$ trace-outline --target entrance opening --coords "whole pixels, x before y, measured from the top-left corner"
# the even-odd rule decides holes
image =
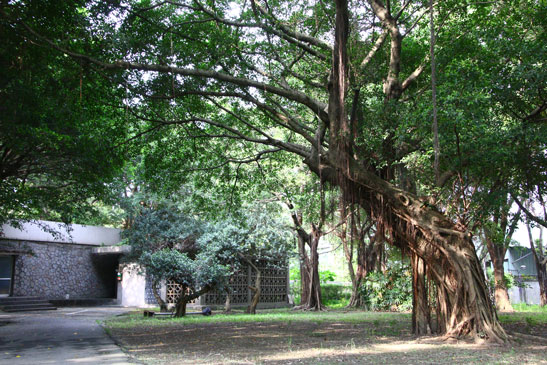
[[[13,265],[13,256],[0,256],[0,297],[10,296],[12,291]]]
[[[95,267],[97,271],[99,279],[105,291],[105,298],[117,299],[117,288],[118,284],[117,279],[117,272],[121,254],[103,254],[101,255],[95,255],[93,259]]]

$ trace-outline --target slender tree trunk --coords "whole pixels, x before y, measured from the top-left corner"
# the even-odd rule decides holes
[[[300,304],[302,305],[309,301],[310,293],[310,275],[308,269],[311,265],[309,258],[306,251],[306,245],[307,241],[305,236],[298,235],[298,240],[299,263],[300,267],[300,277],[301,297]],[[308,238],[309,240],[309,235],[305,234]]]
[[[309,294],[307,302],[302,302],[303,308],[309,310],[316,310],[316,311],[324,309],[322,303],[320,281],[318,265],[319,261],[318,246],[321,235],[321,231],[312,223],[312,231],[310,235],[310,241],[308,242],[310,250],[310,257],[309,264],[306,268],[307,273],[309,276]]]
[[[153,280],[152,287],[153,294],[156,300],[160,307],[160,311],[165,312],[169,309],[167,309],[167,305],[165,302],[161,297],[158,291],[158,288],[159,284],[158,280]]]
[[[433,136],[434,158],[434,170],[436,183],[439,184],[440,180],[440,150],[438,126],[437,115],[437,97],[436,78],[435,47],[434,13],[433,0],[430,0],[429,4],[430,8],[430,51],[431,73],[432,99],[432,130]]]
[[[547,263],[543,255],[543,246],[541,240],[538,246],[541,249],[537,250],[536,249],[534,242],[530,225],[530,220],[527,218],[526,222],[530,245],[532,253],[536,267],[538,282],[540,291],[540,305],[543,306],[547,305],[547,268],[546,270]]]
[[[261,291],[261,272],[256,265],[252,264],[253,263],[248,262],[256,273],[255,281],[254,286],[249,286],[250,289],[253,294],[252,297],[251,302],[246,311],[247,313],[252,314],[256,314],[256,308],[259,302]]]
[[[321,297],[318,264],[319,260],[318,249],[319,240],[321,236],[321,232],[316,226],[312,224],[312,231],[310,235],[302,228],[302,213],[293,211],[291,215],[294,223],[298,238],[298,247],[300,263],[301,291],[301,305],[295,308],[309,309],[313,309],[317,310],[322,309],[321,302],[317,303],[317,299]],[[289,209],[293,209],[292,203],[287,203]],[[309,256],[306,250],[306,245],[308,245],[310,251]]]
[[[361,297],[359,292],[360,282],[357,278],[354,268],[353,255],[354,257],[354,246],[355,238],[353,234],[348,235],[347,221],[342,231],[338,235],[341,240],[351,282],[352,282],[352,290],[350,299],[347,307],[357,307],[361,306]],[[341,217],[345,215],[345,210],[342,203],[340,210],[340,215]],[[355,218],[352,211],[351,218],[351,224],[353,228]]]
[[[504,259],[506,251],[506,247],[502,244],[496,244],[485,230],[485,237],[487,246],[493,265],[494,283],[495,281],[494,293],[494,297],[497,310],[503,312],[512,312],[514,311],[510,301],[504,278],[505,275],[504,270]]]
[[[225,290],[226,296],[224,312],[229,313],[231,312],[231,289],[227,287]]]
[[[355,212],[355,207],[351,205],[350,222],[350,233],[348,236],[348,224],[345,225],[343,231],[339,233],[339,237],[343,245],[344,255],[345,255],[348,268],[348,272],[352,283],[352,290],[350,299],[347,308],[353,308],[360,307],[363,305],[360,290],[362,280],[366,274],[362,264],[362,254],[364,242],[361,238],[364,236],[363,229],[359,232],[358,226],[361,228],[359,212]],[[357,246],[357,258],[356,262],[357,270],[354,269],[354,251],[355,243]],[[343,203],[341,204],[340,215],[341,217],[346,215]]]
[[[431,326],[430,309],[428,301],[428,296],[426,282],[426,268],[424,260],[414,253],[411,253],[411,263],[413,274],[412,280],[413,292],[412,326],[412,332],[416,335],[422,335],[431,334]]]

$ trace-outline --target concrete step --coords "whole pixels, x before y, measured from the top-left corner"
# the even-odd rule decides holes
[[[58,309],[46,300],[42,298],[36,297],[8,297],[6,298],[0,298],[0,310],[7,312],[35,311],[40,310],[53,310]]]
[[[54,310],[58,309],[56,307],[49,305],[38,305],[34,306],[26,305],[28,306],[22,305],[18,306],[9,306],[8,308],[4,307],[2,310],[5,312],[18,312],[35,311]]]
[[[100,306],[117,305],[117,299],[111,298],[73,298],[71,299],[53,299],[49,300],[52,305],[60,307],[73,306],[84,307],[93,306],[91,307]]]
[[[42,299],[23,299],[25,300],[12,301],[8,302],[0,303],[0,308],[3,307],[13,305],[30,305],[46,303],[51,306],[51,303]]]
[[[40,297],[30,296],[22,296],[20,297],[0,297],[0,305],[15,303],[17,303],[23,301],[27,301],[44,300],[44,299]]]

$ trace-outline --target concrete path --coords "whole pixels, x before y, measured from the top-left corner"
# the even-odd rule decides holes
[[[97,322],[109,317],[127,312],[128,308],[114,307],[66,307],[53,311],[13,313],[0,312],[0,364],[32,364],[133,364],[137,363],[122,351],[103,330]]]

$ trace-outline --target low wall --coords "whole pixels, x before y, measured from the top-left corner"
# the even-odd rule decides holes
[[[534,281],[524,281],[526,288],[520,288],[515,286],[509,289],[508,292],[510,298],[511,304],[520,303],[540,305],[540,295],[539,284],[537,280]]]

